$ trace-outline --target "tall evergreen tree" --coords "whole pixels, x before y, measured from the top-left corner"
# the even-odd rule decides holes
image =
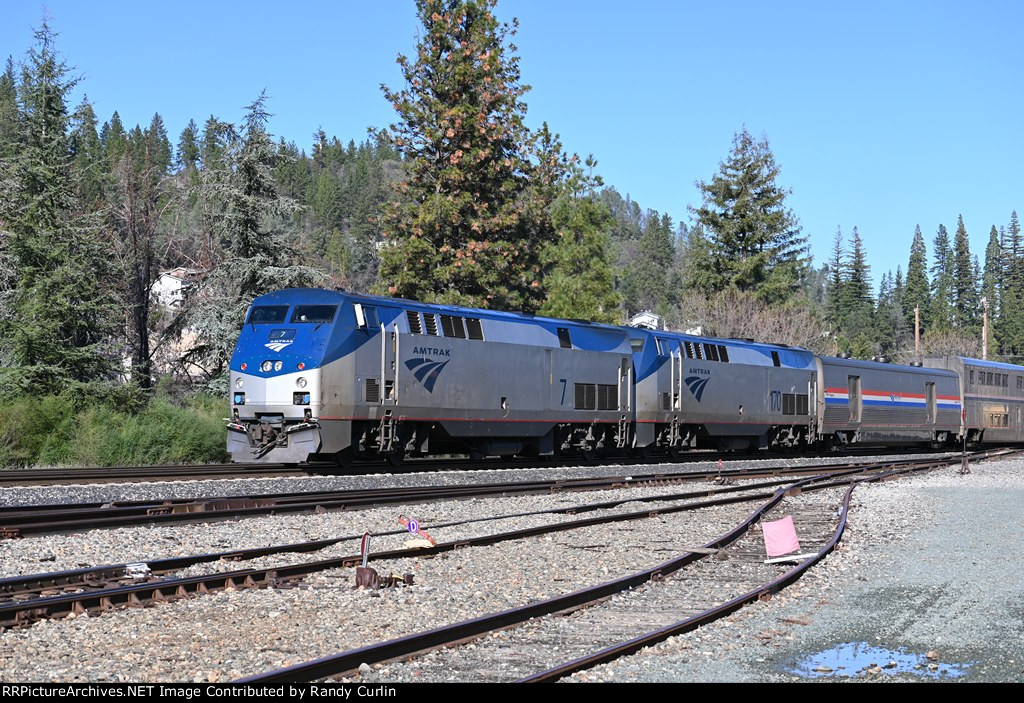
[[[65,392],[71,387],[103,379],[111,369],[111,360],[104,355],[103,343],[112,328],[108,255],[100,243],[96,223],[76,215],[76,185],[68,136],[67,96],[76,82],[55,48],[55,34],[44,20],[22,68],[19,103],[24,140],[18,155],[4,161],[0,175],[0,218],[4,258],[16,273],[0,326],[3,356],[13,364],[13,383],[37,395]]]
[[[843,235],[840,227],[838,227],[835,237],[831,256],[828,262],[828,291],[826,307],[827,320],[832,324],[834,330],[838,330],[842,325],[845,314],[845,295],[844,291],[845,271],[845,261]]]
[[[104,202],[105,194],[109,179],[109,175],[97,129],[97,119],[88,98],[84,97],[71,119],[71,149],[79,199],[82,209],[88,211],[101,208]]]
[[[110,120],[102,126],[100,133],[100,139],[103,146],[104,155],[108,163],[108,172],[113,172],[115,166],[127,148],[127,134],[117,110],[115,111]]]
[[[183,130],[179,138],[177,149],[177,164],[178,168],[185,171],[194,170],[198,167],[200,153],[198,141],[199,137],[198,127],[193,118],[189,122]]]
[[[17,95],[17,79],[12,58],[8,57],[4,73],[0,77],[0,159],[16,154],[21,140],[20,124]]]
[[[672,300],[673,287],[670,282],[673,269],[674,250],[671,218],[667,215],[659,217],[656,212],[650,211],[645,221],[640,239],[636,243],[636,254],[625,272],[626,303],[627,311],[633,313],[643,310],[652,310],[664,315]]]
[[[922,327],[927,327],[931,319],[931,301],[930,284],[928,275],[926,246],[919,224],[916,228],[911,248],[903,300],[903,312],[908,325],[913,329],[915,322],[915,307],[919,310]]]
[[[955,322],[957,327],[969,333],[976,331],[977,325],[979,299],[978,290],[978,277],[975,272],[974,263],[970,250],[968,237],[962,215],[960,215],[954,241],[953,263],[953,295],[955,302]]]
[[[745,128],[733,139],[733,149],[710,182],[698,182],[704,204],[692,210],[709,235],[711,245],[713,286],[716,291],[728,288],[754,292],[768,302],[785,302],[797,291],[808,266],[807,241],[802,235],[797,218],[786,206],[785,199],[789,192],[778,185],[779,167],[766,139],[755,141]]]
[[[990,234],[985,253],[985,261],[982,278],[982,296],[987,303],[989,314],[989,332],[992,336],[994,327],[993,322],[998,319],[1001,308],[1000,299],[1001,298],[1003,258],[998,229],[993,225],[990,230]],[[993,349],[991,337],[988,346]]]
[[[932,300],[929,329],[942,330],[948,330],[952,328],[954,320],[953,291],[954,267],[953,254],[947,229],[940,223],[933,245],[933,254],[934,262],[931,270],[932,284]]]
[[[875,329],[874,310],[870,272],[865,249],[857,227],[853,227],[850,255],[843,287],[843,298],[845,311],[843,331],[849,351],[857,357],[873,356],[876,346],[877,334]]]
[[[1001,352],[1016,357],[1024,356],[1024,242],[1020,225],[1016,211],[1013,211],[1006,231],[1003,248],[1004,256],[1004,281],[1002,296],[1001,312],[997,335]]]
[[[528,188],[531,168],[526,156],[532,138],[524,123],[526,108],[522,98],[528,88],[520,83],[519,60],[509,42],[518,24],[501,24],[494,15],[495,0],[417,0],[417,13],[423,27],[415,58],[398,57],[406,85],[401,89],[381,88],[398,113],[399,120],[382,133],[401,152],[408,174],[382,216],[382,229],[390,245],[381,250],[381,292],[424,300],[508,309],[536,310],[542,301],[540,251],[550,231],[536,231],[523,215],[522,203]]]
[[[201,186],[210,200],[220,201],[220,209],[211,210],[213,230],[223,245],[222,259],[204,280],[199,293],[201,303],[193,312],[192,323],[199,330],[202,342],[196,353],[204,362],[208,371],[214,376],[224,369],[249,305],[256,296],[281,288],[306,286],[323,282],[325,276],[316,269],[294,263],[295,256],[286,236],[286,231],[299,204],[278,194],[273,178],[274,169],[279,153],[267,130],[266,95],[262,94],[248,107],[241,134],[223,128],[223,123],[218,123],[218,132],[226,137],[223,166],[204,167]]]
[[[566,194],[555,203],[551,219],[560,237],[543,250],[541,260],[548,269],[547,281],[548,299],[538,312],[544,315],[565,318],[579,318],[600,322],[615,323],[620,322],[618,311],[619,297],[614,291],[614,276],[608,261],[608,233],[611,223],[611,217],[603,203],[591,195],[580,197]]]
[[[157,112],[153,117],[149,126],[145,132],[145,146],[149,156],[149,163],[155,177],[159,177],[165,175],[170,171],[173,154],[171,144],[162,118]]]

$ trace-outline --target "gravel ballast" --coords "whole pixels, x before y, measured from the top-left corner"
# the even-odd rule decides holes
[[[825,673],[790,671],[806,657],[851,641],[921,655],[921,670],[878,667],[878,674],[831,668],[856,680],[925,680],[930,666],[958,665],[964,681],[1021,680],[1024,657],[1019,504],[1024,496],[1024,461],[976,463],[970,476],[960,477],[954,469],[857,489],[843,546],[802,580],[766,603],[755,604],[727,619],[613,663],[571,677],[577,681],[788,681]],[[382,574],[415,573],[416,586],[375,592],[353,590],[354,568],[312,574],[298,588],[228,591],[154,607],[37,623],[28,628],[0,633],[0,679],[7,681],[224,681],[538,600],[653,565],[721,534],[748,515],[756,503],[671,515],[469,549],[430,559],[406,559],[374,564]],[[431,530],[433,523],[593,502],[619,497],[684,492],[685,486],[473,500],[327,514],[276,516],[199,525],[95,531],[83,534],[0,542],[0,564],[4,575],[325,538],[395,528],[398,513],[415,514],[440,541],[581,517],[549,515]],[[357,551],[347,542],[330,554],[269,556],[265,563],[291,563]],[[261,560],[195,566],[194,573],[259,565]],[[438,482],[480,482],[483,478],[431,475]],[[400,546],[402,537],[375,540],[375,550]],[[387,664],[364,677],[375,682],[389,680]],[[427,483],[420,477],[363,477],[359,481],[381,479]],[[627,503],[614,511],[647,510],[651,503]],[[611,474],[645,473],[638,466]],[[193,484],[208,495],[215,484]],[[83,487],[132,491],[132,487]]]
[[[796,584],[768,602],[754,604],[724,620],[617,661],[570,677],[574,681],[711,681],[750,682],[815,680],[880,681],[948,681],[987,682],[1024,680],[1024,584],[1020,570],[1024,559],[1020,536],[1024,521],[1020,507],[1024,501],[1024,460],[975,463],[969,476],[961,476],[953,469],[896,482],[864,485],[856,490],[843,546]],[[850,644],[869,654],[865,660],[828,659],[816,655]],[[850,655],[855,648],[846,646],[840,653]]]

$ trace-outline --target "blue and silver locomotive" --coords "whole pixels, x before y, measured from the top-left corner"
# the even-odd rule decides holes
[[[869,444],[943,446],[968,435],[972,442],[1011,435],[1009,424],[1017,422],[1014,436],[1023,439],[1019,404],[973,393],[967,399],[987,402],[985,411],[964,412],[963,368],[982,368],[968,360],[944,360],[927,368],[823,357],[795,347],[441,305],[316,289],[290,289],[261,296],[252,303],[230,364],[232,406],[227,445],[235,462],[291,463],[381,457],[397,462],[407,455],[466,453],[475,456],[673,454],[689,448],[762,449]],[[1010,367],[1006,389],[1024,389],[1024,367]],[[996,433],[982,424],[989,414],[1001,423]]]

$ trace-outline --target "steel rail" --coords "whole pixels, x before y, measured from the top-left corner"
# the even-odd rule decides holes
[[[706,556],[709,551],[719,549],[737,540],[787,495],[804,490],[817,490],[835,486],[835,475],[806,478],[779,489],[741,524],[719,537],[702,546],[701,553],[688,552],[650,568],[607,582],[556,597],[449,625],[263,673],[237,679],[239,683],[264,683],[309,681],[338,675],[354,670],[362,664],[373,664],[395,659],[405,658],[423,651],[474,639],[489,632],[513,626],[534,618],[584,607],[613,595],[662,578]],[[916,466],[909,466],[877,476],[872,480],[884,480],[906,474],[926,471],[953,463],[960,459],[947,458],[930,461],[918,461]],[[974,455],[975,459],[1016,452],[1012,450],[993,450]],[[852,474],[865,472],[851,469],[850,481],[856,480]],[[906,462],[890,462],[889,466]],[[829,485],[811,486],[820,482]]]
[[[58,617],[74,612],[101,612],[119,605],[143,605],[148,601],[166,600],[226,588],[267,587],[321,571],[361,565],[363,557],[359,554],[324,560],[256,569],[245,569],[199,576],[163,579],[75,593],[69,593],[0,603],[0,628],[22,626],[43,618]],[[483,546],[599,525],[645,519],[662,515],[698,510],[707,507],[746,502],[771,497],[772,493],[763,491],[747,495],[718,498],[644,510],[555,523],[440,543],[432,547],[389,550],[371,553],[367,560],[374,561],[427,557],[468,547]],[[118,578],[127,577],[132,566],[128,564],[119,574],[115,568],[108,573]],[[0,586],[16,586],[21,577],[13,577],[8,585],[0,581]],[[624,499],[618,503],[630,502],[636,499]],[[577,508],[563,509],[569,513]]]
[[[804,475],[829,471],[835,473],[850,469],[894,464],[890,462],[839,465],[831,464],[796,467],[763,467],[726,471],[700,471],[592,478],[543,480],[514,483],[488,483],[453,486],[425,486],[402,488],[258,495],[80,504],[0,507],[0,539],[69,532],[87,529],[237,518],[258,515],[358,508],[404,502],[425,502],[445,499],[588,490],[721,478],[726,479],[790,475]]]
[[[46,590],[73,587],[86,588],[97,582],[129,578],[131,573],[143,566],[153,574],[173,572],[199,564],[223,560],[242,561],[276,554],[312,552],[346,541],[359,540],[361,534],[304,542],[158,559],[141,559],[135,562],[103,565],[56,572],[40,573],[0,578],[0,597],[21,596]],[[523,518],[547,514],[575,514],[613,508],[629,502],[655,502],[685,500],[739,492],[746,492],[791,483],[790,477],[743,485],[719,486],[696,491],[646,496],[629,496],[617,499],[579,505],[555,507],[530,511],[435,523],[430,528],[435,529],[476,523]],[[378,536],[391,536],[407,533],[404,528],[375,534]]]

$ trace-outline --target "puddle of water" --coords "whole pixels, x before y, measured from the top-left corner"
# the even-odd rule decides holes
[[[953,664],[928,660],[926,654],[910,652],[904,648],[890,649],[870,645],[865,642],[839,644],[833,648],[808,656],[786,665],[787,671],[810,678],[875,675],[881,676],[902,673],[931,678],[960,677],[965,675],[971,664]],[[873,667],[881,668],[880,672]]]

